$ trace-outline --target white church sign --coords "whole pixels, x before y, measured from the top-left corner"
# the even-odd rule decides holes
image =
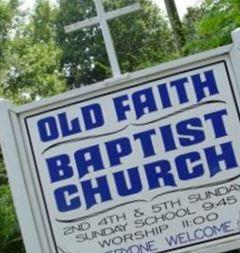
[[[215,252],[222,252],[239,247],[240,231],[240,115],[239,107],[240,97],[240,75],[238,70],[240,62],[240,30],[233,32],[234,44],[127,75],[78,90],[71,91],[59,96],[19,107],[15,107],[6,102],[1,102],[1,142],[18,216],[22,230],[27,253],[112,253]]]

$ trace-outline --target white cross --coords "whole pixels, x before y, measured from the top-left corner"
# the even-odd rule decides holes
[[[65,27],[65,32],[68,33],[73,32],[80,29],[88,27],[93,25],[100,24],[100,25],[103,35],[107,52],[111,66],[113,76],[116,77],[121,75],[121,72],[114,47],[113,41],[107,21],[126,14],[136,11],[140,9],[140,4],[138,3],[116,10],[109,12],[105,12],[104,7],[102,3],[102,0],[94,0],[97,11],[98,16],[96,17],[90,18],[84,21],[79,22],[69,25]]]

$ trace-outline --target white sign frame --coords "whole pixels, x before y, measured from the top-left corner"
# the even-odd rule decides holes
[[[17,213],[21,228],[26,249],[28,253],[55,253],[54,249],[54,243],[51,239],[51,232],[47,227],[48,222],[40,203],[40,197],[37,192],[33,180],[34,176],[30,174],[30,169],[33,165],[27,154],[29,151],[21,135],[23,125],[19,124],[23,118],[30,114],[38,113],[47,109],[66,105],[71,101],[77,101],[80,97],[84,99],[103,94],[107,91],[114,91],[116,86],[125,87],[136,84],[167,76],[209,64],[225,61],[230,70],[229,74],[235,88],[238,91],[237,98],[238,105],[240,105],[240,72],[238,68],[240,65],[240,28],[232,33],[233,44],[171,62],[140,71],[104,81],[100,83],[77,90],[71,91],[64,94],[47,99],[34,103],[27,104],[19,107],[15,107],[5,100],[1,102],[0,110],[1,132],[0,130],[1,143],[6,165],[8,169],[9,180]],[[232,238],[222,239],[222,243],[217,245],[213,242],[205,243],[204,246],[200,245],[193,246],[191,250],[187,249],[181,249],[174,252],[177,253],[191,252],[200,253],[219,253],[235,249],[240,248],[240,234]]]

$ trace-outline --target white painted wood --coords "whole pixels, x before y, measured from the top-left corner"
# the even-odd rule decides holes
[[[97,10],[103,35],[104,40],[107,52],[112,69],[113,76],[120,76],[121,74],[121,72],[117,58],[116,51],[115,51],[113,42],[109,27],[107,21],[105,17],[105,13],[103,4],[102,4],[101,0],[94,0]]]
[[[135,3],[137,4],[134,4],[130,6],[119,9],[106,13],[106,19],[109,20],[122,16],[126,15],[133,12],[138,11],[141,7],[139,3]]]
[[[237,85],[238,85],[238,90],[240,94],[240,28],[238,28],[232,32],[233,47],[231,51],[230,52],[230,56],[232,68],[235,76]],[[239,249],[238,252],[240,253],[240,242],[237,242],[235,249],[237,248]]]
[[[238,28],[232,32],[232,38],[235,48],[240,49],[240,28]]]
[[[49,222],[47,217],[43,208],[44,203],[42,201],[41,192],[36,175],[30,168],[36,167],[32,160],[28,155],[31,151],[24,141],[22,130],[26,126],[19,124],[18,115],[11,110],[11,119],[12,127],[14,130],[15,135],[16,147],[18,148],[21,165],[21,171],[25,185],[28,197],[28,202],[30,203],[32,215],[27,218],[32,219],[36,229],[36,233],[38,233],[38,241],[42,248],[42,252],[53,252],[55,253],[54,248],[54,242],[48,239],[51,238],[51,233],[48,227]],[[35,231],[27,230],[31,233],[35,233]],[[19,189],[20,192],[24,189]],[[25,203],[21,204],[24,205]]]
[[[109,27],[107,22],[108,20],[116,18],[136,11],[140,9],[140,4],[138,3],[134,4],[130,6],[126,7],[110,12],[106,13],[103,5],[102,0],[94,0],[98,16],[96,17],[91,18],[87,20],[79,22],[69,25],[65,27],[65,32],[68,33],[76,31],[80,29],[88,27],[93,25],[100,24],[101,29],[103,34],[104,41],[111,67],[113,76],[117,77],[121,75],[121,72],[117,57],[117,56]]]
[[[82,21],[66,26],[65,27],[65,31],[66,33],[70,33],[76,31],[80,29],[89,27],[93,25],[95,25],[99,23],[99,21],[98,17],[92,17],[94,18],[90,18],[84,21]]]
[[[240,28],[239,28],[232,32],[232,36],[233,44],[232,49],[230,52],[231,65],[234,72],[235,78],[236,76],[236,81],[238,85],[238,89],[240,93]]]
[[[235,250],[237,249],[235,248],[240,248],[240,244],[239,239],[238,240],[226,242],[224,242],[216,246],[217,245],[211,246],[205,247],[205,248],[200,250],[196,250],[193,252],[191,250],[191,253],[223,253],[228,251]],[[187,251],[185,252],[187,253]]]
[[[7,168],[9,183],[11,187],[12,195],[14,202],[19,223],[21,228],[24,233],[22,234],[25,246],[27,252],[41,253],[45,251],[44,250],[38,236],[37,226],[34,221],[32,210],[28,196],[22,172],[22,165],[18,147],[17,146],[16,138],[15,133],[13,129],[13,120],[10,120],[10,115],[15,114],[12,109],[12,105],[7,101],[2,100],[0,103],[0,121],[2,126],[0,133],[1,148],[3,152],[5,164],[6,164]]]
[[[80,29],[86,28],[96,24],[100,23],[99,18],[100,17],[92,17],[94,18],[90,18],[84,21],[80,21],[70,25],[66,26],[65,27],[65,31],[66,33],[70,33],[76,31]],[[134,12],[140,9],[141,8],[139,3],[136,3],[136,4],[116,10],[109,12],[106,13],[106,19],[109,20]]]

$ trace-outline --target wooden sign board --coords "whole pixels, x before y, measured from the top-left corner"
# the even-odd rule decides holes
[[[231,45],[124,76],[118,80],[109,80],[83,89],[71,91],[59,96],[15,108],[5,101],[1,105],[1,141],[15,203],[26,247],[28,253],[119,253],[208,252],[221,252],[238,248],[240,229],[240,131],[239,90],[240,78],[238,69],[240,60],[238,41],[239,31],[234,31],[233,36],[235,43]]]

